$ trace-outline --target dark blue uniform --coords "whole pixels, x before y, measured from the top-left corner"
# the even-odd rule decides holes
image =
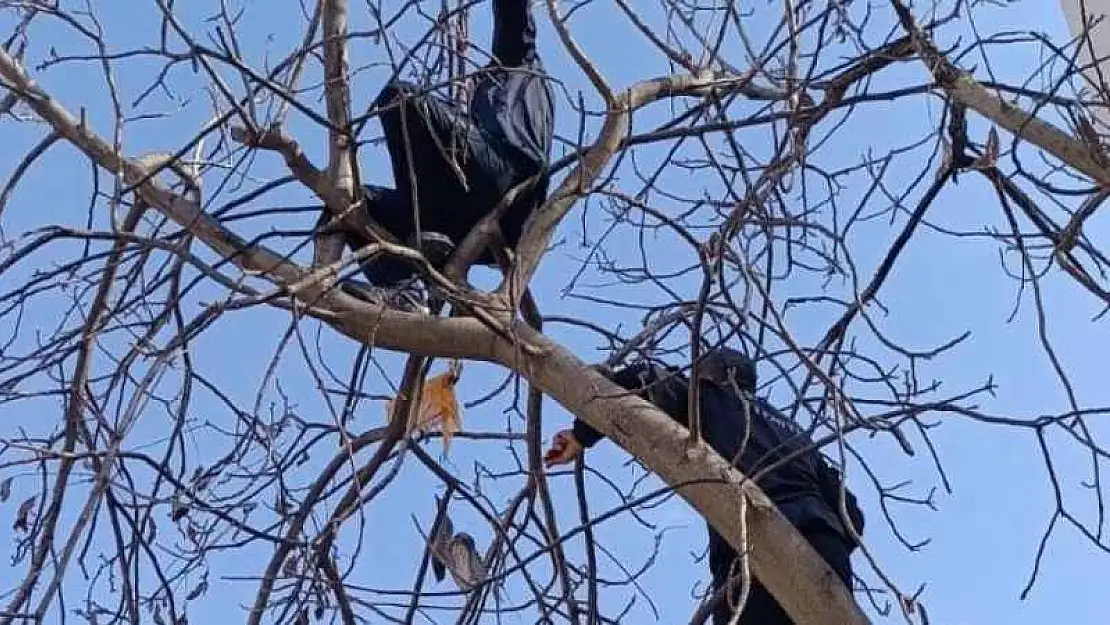
[[[754,363],[738,352],[725,349],[709,356],[706,368],[711,369],[722,361],[729,362],[734,384],[702,381],[699,391],[701,433],[706,443],[745,474],[751,476],[801,450],[798,456],[764,473],[756,482],[790,522],[800,531],[849,587],[851,582],[850,554],[856,546],[852,535],[844,526],[839,513],[839,475],[812,447],[813,441],[792,422],[763,399],[754,397],[756,377]],[[628,367],[612,375],[613,382],[644,397],[685,427],[688,422],[688,381],[677,369],[644,363]],[[756,625],[787,625],[793,622],[763,586],[753,579],[748,600],[740,622]],[[709,525],[709,563],[715,590],[724,586],[737,555],[736,551]],[[603,436],[583,421],[576,420],[573,427],[575,437],[585,448],[594,445]],[[851,493],[846,491],[847,506],[857,533],[863,533],[863,518]],[[728,602],[721,601],[713,612],[713,623],[727,624],[730,614]]]
[[[380,116],[397,188],[367,185],[365,192],[370,216],[402,241],[414,244],[416,231],[436,233],[449,240],[448,246],[458,245],[474,225],[494,209],[510,189],[538,174],[539,178],[529,191],[519,194],[499,222],[506,244],[515,248],[528,215],[545,200],[549,183],[547,173],[553,136],[554,114],[553,93],[536,48],[536,27],[528,0],[493,0],[493,61],[476,74],[473,96],[468,110],[428,94],[412,83],[397,81],[388,84],[378,96],[374,106],[384,109]],[[403,262],[380,259],[365,264],[363,270],[374,285],[395,285],[413,274]],[[370,242],[350,234],[349,243],[354,249]],[[478,262],[491,265],[495,258],[486,251]],[[430,259],[435,264],[446,258]]]

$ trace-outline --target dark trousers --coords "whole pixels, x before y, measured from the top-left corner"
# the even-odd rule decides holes
[[[365,190],[366,208],[371,217],[404,243],[412,243],[417,232],[434,232],[445,235],[458,246],[474,225],[495,208],[508,191],[540,170],[539,165],[529,162],[509,146],[475,124],[466,112],[441,99],[421,94],[418,87],[410,83],[395,81],[386,86],[375,101],[375,108],[383,109],[380,117],[396,187],[367,186]],[[520,194],[504,214],[500,224],[506,244],[515,248],[524,223],[535,204],[536,191]],[[363,271],[372,283],[388,286],[412,275],[412,269],[402,261],[380,257],[363,264]],[[348,245],[356,249],[371,242],[355,235],[348,235]],[[492,264],[495,258],[487,250],[479,260],[479,264]]]
[[[818,521],[801,529],[801,533],[830,566],[846,585],[851,586],[850,548],[841,535],[825,523]],[[748,597],[739,621],[740,625],[794,625],[792,621],[780,605],[763,585],[752,578]],[[736,557],[735,551],[715,532],[711,532],[709,548],[710,565],[715,590],[727,582],[731,564]],[[727,625],[732,614],[730,602],[721,599],[715,607],[712,617],[713,625]],[[738,591],[730,600],[733,605],[738,599]]]

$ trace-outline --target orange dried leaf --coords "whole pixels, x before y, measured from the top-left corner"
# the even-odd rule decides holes
[[[451,371],[428,379],[424,384],[419,407],[416,412],[415,418],[409,425],[410,430],[417,429],[426,431],[437,429],[443,433],[445,449],[449,447],[453,435],[460,429],[461,421],[459,406],[454,390],[458,379],[457,372]],[[395,399],[389,401],[386,406],[387,414],[392,414]]]
[[[442,427],[453,427],[452,433],[457,430],[459,423],[459,413],[458,404],[454,390],[457,379],[449,373],[445,373],[428,380],[424,386],[420,408],[418,414],[416,426],[422,428],[432,427],[438,424]]]

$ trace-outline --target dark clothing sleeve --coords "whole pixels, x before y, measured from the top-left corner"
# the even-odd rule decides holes
[[[663,367],[646,363],[641,363],[619,370],[608,377],[612,382],[652,403],[681,425],[687,426],[688,405],[687,400],[689,387],[687,379],[678,373],[678,369]],[[580,419],[575,419],[573,429],[576,440],[585,447],[591,447],[603,438],[602,434]]]
[[[602,434],[583,420],[579,419],[575,419],[573,423],[572,430],[575,439],[584,447],[588,448],[593,446],[604,437]]]
[[[535,57],[536,49],[536,27],[529,0],[493,0],[493,35],[492,52],[497,61],[504,67],[515,67],[525,65]]]

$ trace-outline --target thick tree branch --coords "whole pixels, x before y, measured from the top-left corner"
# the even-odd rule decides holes
[[[918,53],[938,84],[948,95],[967,107],[976,111],[1000,126],[1051,154],[1067,165],[1076,169],[1103,186],[1110,186],[1110,164],[1103,155],[1093,152],[1084,142],[993,94],[962,70],[953,65],[937,48],[917,24],[910,9],[900,0],[891,0],[903,28],[911,37]]]
[[[327,173],[316,167],[310,160],[296,140],[283,130],[280,125],[263,132],[255,132],[246,128],[232,126],[230,135],[232,139],[248,147],[277,152],[282,156],[291,172],[298,180],[315,193],[320,199],[329,204],[340,203],[341,199],[327,177]]]

